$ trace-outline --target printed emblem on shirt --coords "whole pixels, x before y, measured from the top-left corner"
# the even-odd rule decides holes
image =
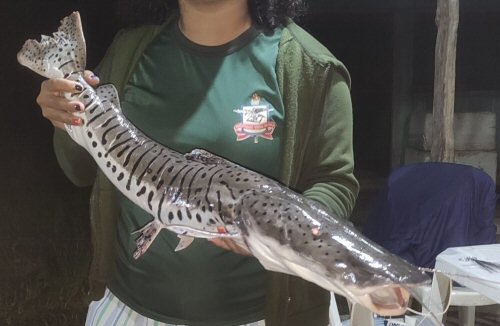
[[[254,139],[254,143],[258,143],[259,138],[263,138],[268,140],[272,140],[276,124],[270,116],[270,112],[274,111],[274,108],[264,99],[257,93],[253,93],[249,105],[243,105],[238,109],[232,111],[241,115],[241,122],[236,124],[234,128],[237,137],[236,141],[243,141],[250,138]]]

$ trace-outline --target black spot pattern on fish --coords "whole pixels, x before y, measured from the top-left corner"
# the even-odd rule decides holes
[[[153,191],[149,191],[151,192],[148,195],[148,206],[151,211],[152,209],[152,200],[154,196],[154,192]]]
[[[137,197],[139,197],[143,195],[143,193],[144,195],[146,191],[146,187],[144,185],[138,193],[137,192]]]
[[[119,103],[118,93],[114,85],[110,84],[106,84],[99,86],[96,90],[97,96],[103,100],[107,100],[108,101],[113,105],[115,109],[121,111],[120,102]]]
[[[88,85],[80,74],[85,64],[85,48],[78,14],[74,14],[62,21],[61,26],[52,38],[43,36],[41,42],[27,41],[19,55],[20,62],[50,78],[63,76],[83,85],[83,91],[69,94],[72,98],[81,100],[85,107],[82,118],[85,123],[84,129],[72,128],[73,132],[83,130],[79,140],[98,158],[101,166],[105,162],[104,172],[117,187],[131,198],[142,197],[136,203],[151,213],[166,226],[173,221],[177,223],[192,223],[193,228],[217,232],[220,226],[235,224],[241,225],[242,230],[252,227],[267,237],[275,239],[284,247],[290,248],[306,256],[315,257],[315,261],[325,262],[324,266],[352,271],[362,269],[360,262],[344,257],[352,257],[329,236],[335,233],[334,226],[341,227],[333,223],[326,228],[310,217],[320,215],[317,210],[306,211],[313,206],[297,197],[285,197],[293,193],[268,179],[202,150],[195,150],[185,156],[165,148],[163,155],[158,148],[152,148],[157,145],[137,129],[122,115],[116,90],[111,86],[101,86],[95,91]],[[373,283],[373,273],[364,270],[356,276],[361,278],[360,287],[366,279]],[[48,69],[44,62],[50,63],[56,69]],[[143,199],[148,192],[146,204]]]

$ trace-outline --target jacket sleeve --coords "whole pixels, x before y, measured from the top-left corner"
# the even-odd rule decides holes
[[[56,128],[54,133],[53,144],[55,153],[58,163],[69,180],[77,186],[89,186],[93,184],[97,173],[97,165],[92,158],[84,148],[80,146],[70,138],[67,132]],[[108,49],[102,61],[94,71],[100,78],[101,84],[108,80],[111,67],[111,63],[114,56],[116,40],[121,33],[118,33],[110,47]]]
[[[317,96],[323,96],[322,107],[318,112],[323,112],[316,119],[315,127],[312,132],[310,141],[306,149],[301,183],[304,190],[303,194],[307,197],[321,203],[332,210],[338,217],[348,218],[352,212],[359,189],[359,185],[353,173],[354,168],[353,147],[353,127],[352,106],[348,81],[346,80],[345,75],[339,72],[339,67],[331,67],[324,93]]]

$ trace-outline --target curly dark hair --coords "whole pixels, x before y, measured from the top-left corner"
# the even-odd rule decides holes
[[[117,0],[117,10],[121,18],[122,25],[130,27],[148,24],[158,24],[163,22],[173,10],[178,9],[178,0]],[[297,19],[303,16],[306,12],[307,7],[304,0],[248,0],[250,12],[254,21],[265,28],[271,30],[286,23],[286,18]]]

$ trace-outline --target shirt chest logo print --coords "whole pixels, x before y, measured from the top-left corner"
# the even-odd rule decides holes
[[[243,105],[238,109],[232,111],[241,115],[241,122],[236,124],[234,128],[237,137],[236,141],[243,141],[250,138],[254,140],[254,143],[258,143],[259,138],[263,138],[269,140],[273,140],[273,134],[276,124],[269,115],[274,110],[269,103],[261,98],[259,94],[255,93],[251,96],[250,105]]]

